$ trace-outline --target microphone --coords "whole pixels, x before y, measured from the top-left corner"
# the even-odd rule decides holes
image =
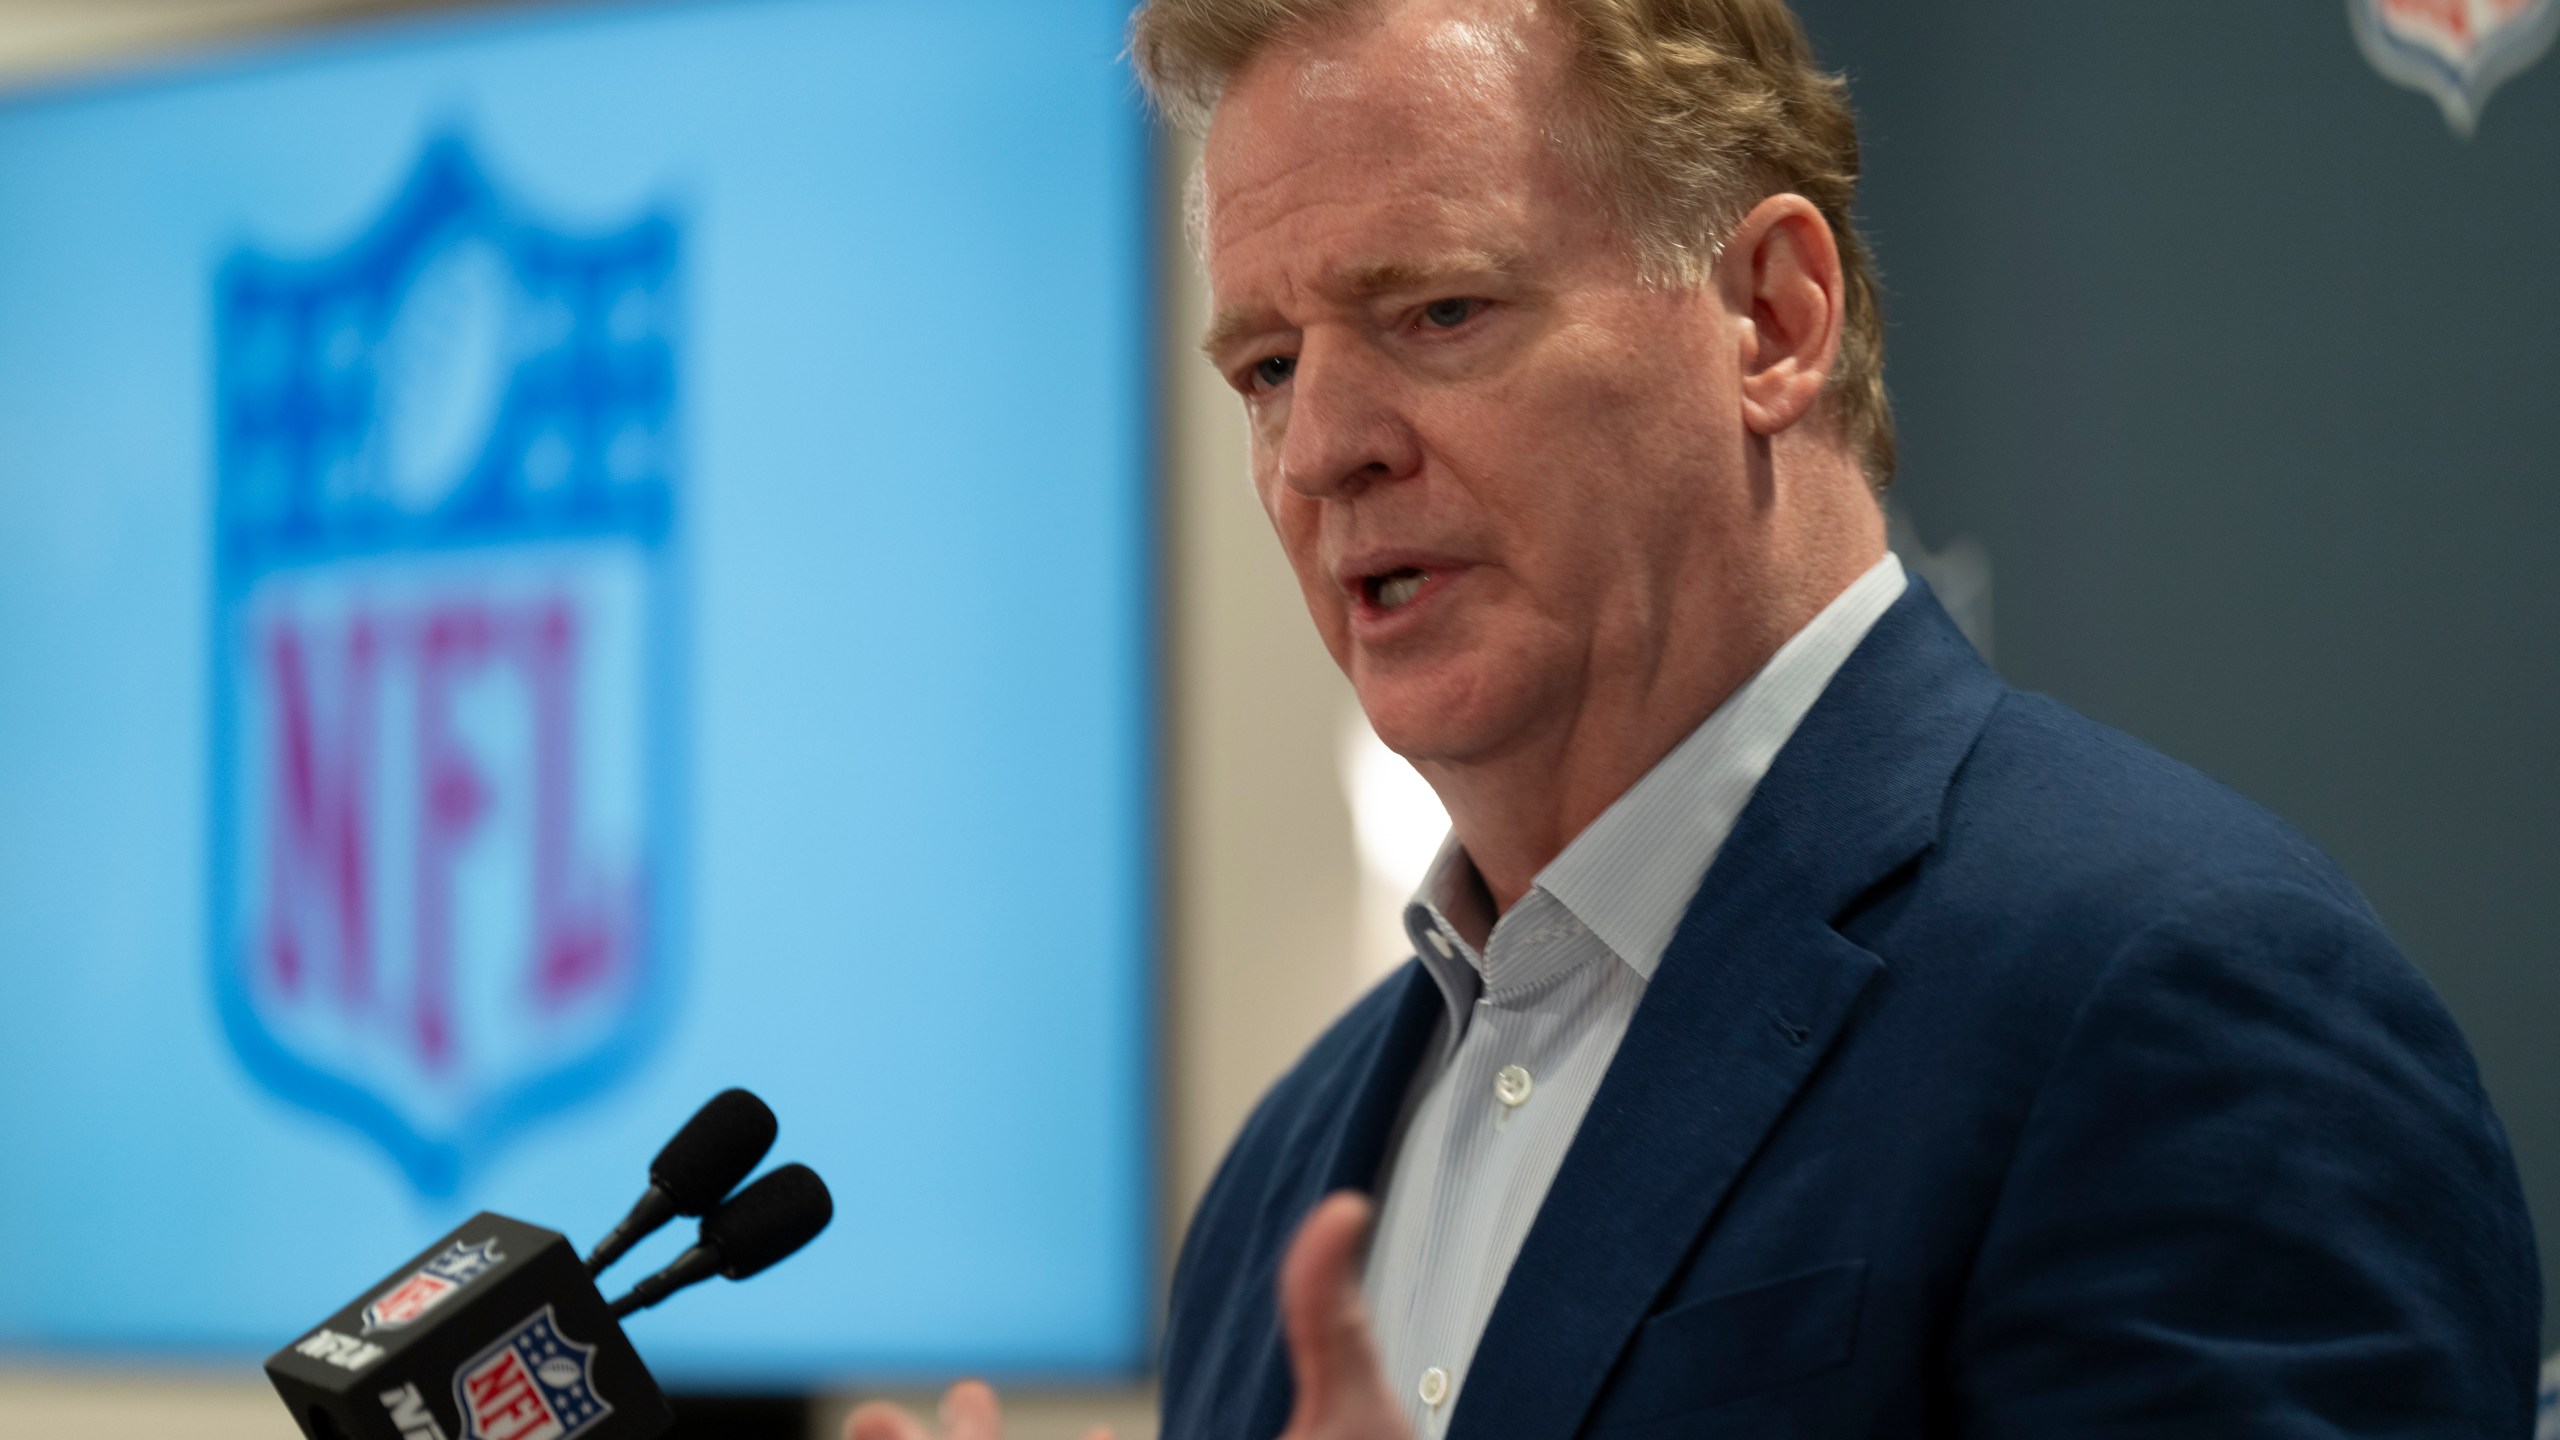
[[[821,1177],[804,1165],[791,1162],[759,1178],[701,1221],[698,1243],[665,1268],[643,1280],[609,1307],[615,1320],[658,1304],[666,1297],[717,1274],[734,1281],[747,1279],[800,1249],[827,1227],[832,1217],[832,1198]]]
[[[771,1109],[746,1089],[731,1088],[713,1097],[664,1145],[649,1169],[650,1185],[628,1214],[598,1243],[585,1262],[590,1274],[598,1274],[676,1215],[701,1216],[712,1210],[766,1156],[779,1128]]]
[[[823,1182],[803,1165],[780,1166],[721,1204],[720,1197],[765,1153],[776,1129],[770,1110],[743,1090],[716,1096],[671,1140],[652,1166],[650,1193],[660,1203],[706,1211],[698,1244],[615,1306],[607,1306],[589,1266],[563,1234],[483,1211],[433,1243],[265,1364],[266,1373],[307,1440],[662,1440],[675,1424],[667,1401],[618,1320],[714,1273],[744,1280],[796,1251],[830,1222],[833,1205]],[[647,1197],[623,1226],[622,1250],[665,1220]]]
[[[317,1440],[658,1440],[674,1426],[672,1410],[566,1236],[485,1211],[448,1233],[301,1339],[267,1359],[265,1371],[305,1436]]]

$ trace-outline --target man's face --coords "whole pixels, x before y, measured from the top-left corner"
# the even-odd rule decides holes
[[[1568,37],[1526,0],[1413,0],[1259,57],[1228,88],[1207,137],[1205,248],[1217,317],[1207,350],[1249,408],[1254,479],[1323,638],[1387,743],[1418,761],[1482,762],[1568,737],[1598,707],[1642,704],[1660,667],[1743,584],[1752,498],[1733,323],[1715,293],[1640,286],[1626,239],[1551,138],[1567,104]]]

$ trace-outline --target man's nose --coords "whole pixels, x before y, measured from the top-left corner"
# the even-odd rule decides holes
[[[1352,498],[1374,485],[1410,476],[1421,466],[1420,445],[1403,412],[1398,378],[1355,343],[1310,337],[1302,349],[1291,377],[1288,411],[1278,457],[1281,480],[1295,491],[1313,498]]]

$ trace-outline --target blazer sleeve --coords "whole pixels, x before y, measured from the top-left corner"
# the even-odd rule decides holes
[[[2530,1436],[2541,1292],[2531,1230],[2507,1144],[2453,1021],[2366,911],[2312,891],[2264,885],[2227,888],[2138,933],[2110,962],[2080,1008],[2029,1113],[1951,1330],[1946,1377],[1963,1435],[1982,1437]]]

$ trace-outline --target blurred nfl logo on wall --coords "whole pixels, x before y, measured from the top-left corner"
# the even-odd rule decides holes
[[[2434,97],[2455,133],[2469,137],[2494,90],[2541,58],[2560,31],[2560,0],[2347,0],[2357,41],[2371,62],[2388,78]]]
[[[449,1195],[510,1136],[628,1074],[661,1028],[670,979],[676,789],[678,224],[656,212],[576,231],[549,226],[487,175],[467,144],[450,136],[430,142],[374,223],[332,253],[288,257],[245,248],[222,265],[215,287],[217,485],[214,628],[212,949],[219,1009],[233,1048],[266,1089],[369,1136],[424,1195]]]

